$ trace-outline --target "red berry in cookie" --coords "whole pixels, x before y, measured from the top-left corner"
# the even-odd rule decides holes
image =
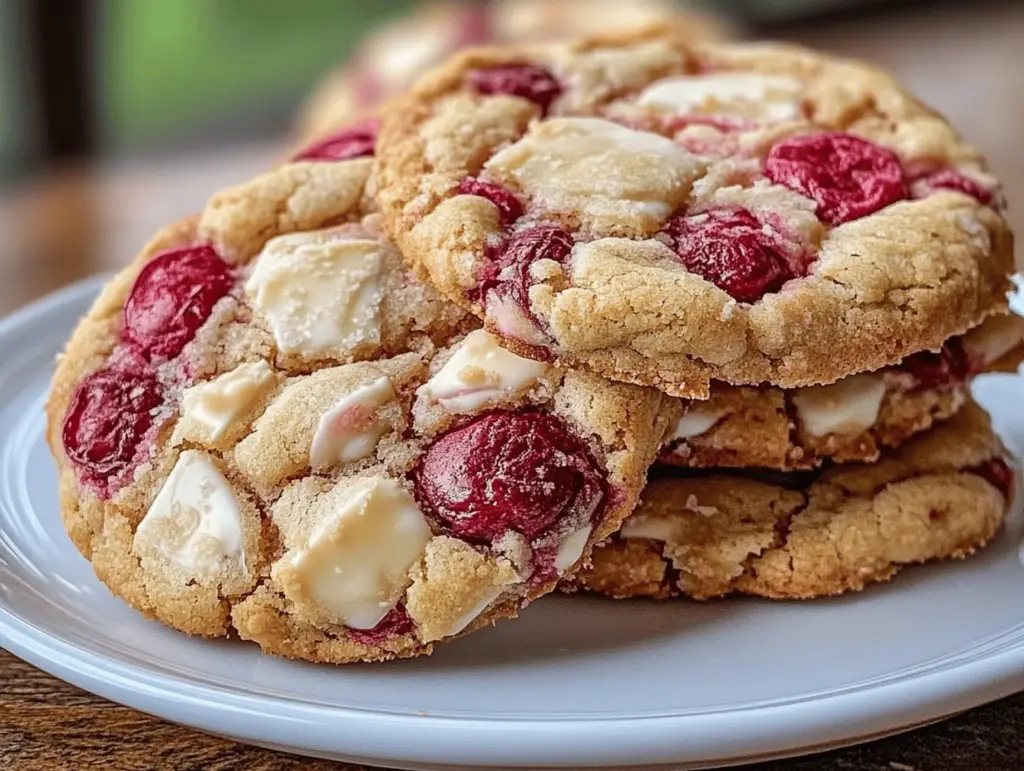
[[[163,252],[152,259],[139,273],[124,308],[121,338],[136,347],[149,361],[158,362],[176,357],[194,336],[199,327],[207,320],[216,302],[229,292],[234,284],[230,266],[221,259],[211,246],[199,245]]]
[[[404,606],[398,604],[384,616],[372,629],[365,630],[346,628],[346,635],[356,642],[369,646],[378,646],[383,644],[390,638],[407,634],[413,631],[414,624]]]
[[[62,440],[68,456],[77,467],[84,479],[102,490],[130,466],[137,453],[141,441],[154,422],[153,411],[162,403],[163,393],[153,373],[145,369],[124,369],[106,368],[93,373],[81,382],[72,396],[62,427]]]
[[[969,473],[973,473],[983,477],[1001,492],[1004,498],[1010,499],[1013,497],[1012,492],[1015,481],[1015,474],[1011,466],[1003,458],[995,458],[965,470]]]
[[[573,248],[573,240],[570,234],[555,225],[542,225],[513,233],[497,246],[488,249],[486,256],[488,261],[478,277],[477,293],[485,299],[492,290],[499,298],[511,298],[529,318],[534,319],[529,304],[529,288],[534,282],[529,270],[536,261],[547,259],[563,264]]]
[[[914,180],[913,185],[915,195],[922,196],[932,193],[940,189],[957,191],[974,198],[986,206],[995,206],[997,202],[994,192],[977,181],[966,176],[952,169],[942,169]]]
[[[417,475],[418,496],[438,519],[449,527],[453,535],[481,541],[494,541],[511,529],[533,540],[557,522],[570,521],[581,525],[590,524],[605,498],[605,481],[585,447],[562,420],[550,414],[533,411],[488,413],[441,437],[428,450]]]
[[[701,276],[741,302],[755,302],[767,293],[776,292],[791,276],[786,260],[760,222],[749,211],[738,210],[716,210],[694,215],[678,215],[667,222],[663,230],[672,240],[674,248],[680,260],[689,271]]]
[[[294,161],[338,161],[373,155],[379,123],[378,119],[371,119],[346,128],[319,141],[304,149],[293,158]]]
[[[790,137],[773,146],[766,159],[765,173],[772,182],[785,186],[816,201],[818,214],[827,224],[835,225],[866,216],[906,197],[906,192],[900,160],[892,151],[852,135],[841,133],[819,133]]]
[[[501,224],[506,227],[523,215],[523,206],[513,193],[500,185],[466,177],[459,185],[456,192],[461,195],[476,195],[487,199],[498,208]]]
[[[915,379],[914,390],[944,390],[963,384],[969,377],[977,373],[979,367],[971,359],[964,347],[961,338],[957,337],[947,341],[938,352],[923,351],[905,359],[898,365],[899,369],[912,375]]]
[[[547,70],[537,66],[526,64],[507,64],[489,68],[472,70],[466,74],[467,83],[479,94],[505,94],[521,97],[536,103],[545,113],[553,101],[561,94],[562,88],[556,78]]]

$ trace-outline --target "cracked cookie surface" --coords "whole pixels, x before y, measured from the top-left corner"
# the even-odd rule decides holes
[[[296,159],[236,188],[216,194],[201,215],[167,227],[105,288],[73,335],[58,365],[47,407],[47,439],[59,467],[62,517],[69,536],[105,584],[138,611],[188,633],[219,637],[234,632],[272,653],[324,662],[379,660],[429,653],[435,643],[509,617],[575,570],[595,542],[609,536],[631,510],[677,406],[661,393],[527,360],[506,351],[475,320],[416,279],[384,235],[368,194],[374,123],[347,128],[296,155]]]
[[[594,550],[593,563],[567,583],[567,590],[583,589],[617,598],[636,597],[666,598],[683,595],[703,600],[736,593],[779,599],[802,599],[862,590],[870,584],[888,580],[906,565],[938,559],[966,557],[985,545],[999,529],[1020,483],[983,410],[971,401],[955,417],[869,465],[850,464],[830,467],[812,480],[783,475],[770,483],[749,477],[716,473],[652,480],[636,511],[616,536]]]
[[[1015,372],[1024,358],[1024,319],[1014,314],[993,316],[963,336],[949,339],[939,351],[915,354],[899,364],[876,372],[852,375],[833,384],[792,389],[729,386],[715,382],[706,401],[682,401],[682,411],[658,460],[663,464],[697,468],[713,467],[728,468],[757,467],[781,470],[812,469],[827,460],[839,462],[868,462],[877,459],[884,448],[898,446],[912,436],[951,416],[966,402],[972,377],[983,372]]]
[[[942,343],[1006,308],[1013,238],[1001,213],[1000,189],[979,156],[948,124],[877,69],[782,45],[693,43],[663,27],[642,33],[573,43],[474,50],[460,55],[425,77],[385,115],[378,157],[381,181],[377,196],[389,232],[422,275],[448,297],[473,312],[517,354],[580,365],[618,380],[655,386],[677,396],[706,398],[712,378],[741,386],[766,382],[785,388],[830,383],[853,373],[875,370]]]

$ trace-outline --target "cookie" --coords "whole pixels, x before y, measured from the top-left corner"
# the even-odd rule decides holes
[[[823,384],[895,363],[913,353],[934,349],[1006,307],[1013,248],[997,183],[978,154],[941,117],[922,105],[881,70],[784,45],[694,43],[664,27],[642,33],[547,45],[481,49],[463,53],[427,75],[384,118],[378,149],[380,184],[377,197],[389,232],[422,275],[446,296],[476,314],[512,350],[529,357],[581,366],[615,379],[652,386],[681,397],[707,398],[711,378],[737,385],[771,384],[786,388]]]
[[[661,393],[517,357],[500,346],[476,321],[416,280],[379,229],[379,217],[367,208],[366,127],[357,127],[261,178],[215,196],[200,216],[167,228],[104,290],[72,337],[57,369],[47,407],[48,440],[60,471],[62,514],[68,533],[104,583],[139,611],[187,633],[219,637],[234,632],[274,654],[327,662],[378,660],[428,653],[434,643],[505,618],[573,572],[595,542],[612,534],[631,511],[677,406]]]
[[[916,353],[897,365],[875,372],[850,376],[830,385],[785,390],[766,386],[758,388],[715,384],[707,401],[683,401],[683,412],[659,458],[662,464],[692,467],[757,467],[783,470],[812,469],[826,460],[841,462],[866,462],[876,460],[884,447],[896,447],[908,438],[953,415],[967,399],[969,382],[979,372],[1015,371],[1024,357],[1024,320],[1015,314],[993,316],[965,335],[949,339],[938,352]]]
[[[375,29],[339,69],[329,74],[316,88],[300,110],[295,133],[307,143],[345,126],[354,116],[375,108],[401,91],[422,72],[462,47],[489,43],[532,42],[631,27],[656,21],[671,21],[693,39],[719,39],[727,33],[721,22],[696,13],[680,13],[670,0],[634,0],[626,5],[616,0],[505,0],[498,2],[434,2],[421,5]]]
[[[644,492],[639,507],[617,535],[595,550],[591,567],[580,572],[567,586],[612,596],[665,598],[686,595],[701,600],[732,594],[754,595],[776,599],[802,599],[862,590],[869,584],[890,580],[904,565],[945,558],[964,558],[985,545],[999,529],[1014,496],[1018,481],[985,411],[970,401],[956,416],[871,465],[833,466],[812,480],[783,476],[770,483],[746,476],[717,473],[656,479]]]

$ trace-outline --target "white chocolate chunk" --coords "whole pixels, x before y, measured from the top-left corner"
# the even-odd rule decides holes
[[[714,426],[721,418],[723,414],[721,410],[716,410],[703,406],[692,404],[679,419],[672,434],[671,439],[686,439],[704,434]]]
[[[412,496],[394,480],[382,477],[344,481],[318,498],[316,508],[324,517],[303,547],[290,550],[274,567],[273,574],[288,598],[313,618],[358,629],[373,629],[398,602],[410,582],[409,570],[419,559],[431,535],[428,524]]]
[[[498,330],[506,337],[524,342],[528,344],[540,347],[546,347],[550,342],[547,337],[537,326],[510,297],[499,298],[495,295],[489,295],[486,310],[489,318],[493,320]]]
[[[634,515],[626,520],[620,528],[619,535],[624,538],[631,539],[647,539],[668,542],[673,540],[675,530],[673,521],[667,519],[650,516]]]
[[[620,225],[640,229],[656,226],[684,201],[694,180],[704,169],[704,162],[680,148],[669,139],[653,133],[635,130],[610,121],[596,118],[553,118],[536,124],[525,137],[492,157],[485,166],[491,175],[524,190],[536,205],[551,211],[570,211],[578,213],[584,231],[611,227],[615,218],[626,221]]]
[[[879,374],[861,374],[845,378],[831,385],[807,387],[793,390],[792,397],[801,425],[809,435],[819,437],[834,433],[859,433],[871,427],[877,419],[886,389],[883,376]]]
[[[191,578],[205,582],[246,572],[243,545],[242,515],[230,484],[206,453],[187,449],[182,454],[136,530],[133,548],[137,554],[157,553]]]
[[[1024,344],[1024,318],[1011,313],[1006,315],[990,317],[981,325],[967,333],[963,338],[965,349],[970,356],[977,359],[982,367],[991,364],[1018,346]]]
[[[384,245],[376,240],[348,238],[336,233],[322,231],[279,236],[269,241],[257,259],[253,272],[246,284],[246,290],[256,310],[265,317],[281,352],[311,356],[331,354],[343,357],[362,345],[380,343],[381,275]]]
[[[563,541],[559,548],[554,561],[555,568],[560,573],[571,567],[582,555],[593,528],[589,525],[573,532]]]
[[[379,408],[395,400],[396,394],[389,378],[381,377],[374,381],[359,387],[342,399],[320,418],[310,448],[310,463],[314,470],[324,469],[342,463],[352,462],[366,457],[373,453],[382,436],[389,430],[391,423],[380,416]]]
[[[501,593],[502,587],[494,587],[485,591],[485,594],[462,616],[453,623],[444,636],[452,636],[461,632],[487,608],[498,596]]]
[[[550,365],[521,357],[501,347],[495,337],[481,328],[467,335],[447,362],[430,380],[418,389],[418,394],[441,405],[447,410],[455,412],[473,410],[494,399],[510,397],[528,388],[548,371]]]
[[[182,393],[181,406],[183,419],[202,426],[207,438],[212,441],[220,438],[229,427],[248,412],[259,397],[263,395],[274,379],[272,370],[266,361],[261,361],[243,364],[211,381],[192,386]]]
[[[794,120],[800,117],[801,83],[794,78],[753,73],[723,72],[702,75],[676,76],[656,81],[643,90],[637,100],[638,103],[658,112],[671,115],[690,114],[776,121]]]

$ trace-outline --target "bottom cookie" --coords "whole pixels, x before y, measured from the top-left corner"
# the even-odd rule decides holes
[[[592,566],[562,588],[566,591],[585,590],[617,598],[641,597],[666,598],[683,595],[703,600],[735,593],[779,599],[803,599],[861,590],[869,584],[888,580],[905,565],[938,559],[966,557],[986,544],[1000,528],[1012,501],[1017,479],[999,438],[993,433],[988,415],[971,401],[955,417],[870,464],[835,465],[818,474],[771,474],[771,481],[735,473],[702,473],[653,479],[644,491],[641,504],[616,535],[594,551]]]

